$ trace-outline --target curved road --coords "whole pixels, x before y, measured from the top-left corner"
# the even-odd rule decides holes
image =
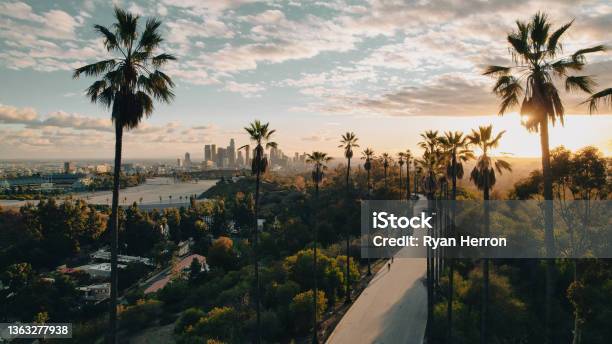
[[[328,344],[368,344],[372,343],[383,344],[423,344],[427,319],[427,290],[424,283],[426,272],[426,258],[395,258],[389,270],[386,264],[381,268],[341,320],[327,340]],[[394,256],[402,257],[401,250]],[[420,194],[419,199],[425,199]]]

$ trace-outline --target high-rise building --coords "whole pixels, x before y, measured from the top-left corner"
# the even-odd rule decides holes
[[[236,159],[235,140],[231,137],[229,147],[228,145],[227,149],[228,167],[232,168],[236,167]]]
[[[243,167],[245,164],[245,162],[243,156],[242,151],[238,151],[236,162],[236,167],[239,168]]]
[[[181,158],[177,158],[177,167],[183,167],[183,162]]]
[[[251,162],[250,153],[251,153],[249,148],[248,150],[248,146],[246,150],[245,148],[245,165],[250,166]]]
[[[64,162],[64,173],[68,174],[69,173],[75,173],[76,171],[76,167],[74,163],[75,162],[66,161],[68,162]]]
[[[215,162],[217,161],[217,151],[216,144],[211,144],[211,160]]]
[[[218,148],[216,156],[216,161],[215,161],[219,169],[228,167],[226,163],[229,160],[226,155],[226,149],[222,148]]]
[[[190,157],[190,153],[186,152],[184,158],[184,165],[186,168],[190,168],[192,163]]]
[[[204,150],[204,161],[211,161],[213,160],[212,157],[211,145],[205,145]]]

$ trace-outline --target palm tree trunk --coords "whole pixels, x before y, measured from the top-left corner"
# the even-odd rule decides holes
[[[346,292],[345,303],[351,303],[350,290],[350,251],[349,253],[350,247],[350,229],[347,225],[346,232]],[[347,198],[347,202],[351,201],[350,200],[350,186],[349,182],[350,172],[350,165],[351,159],[348,157],[346,178]]]
[[[400,202],[402,199],[402,193],[403,195],[402,188],[402,184],[403,186],[402,179],[402,167],[400,164],[399,173],[399,198]]]
[[[489,261],[487,258],[483,258],[482,262],[483,266],[483,289],[481,295],[482,298],[481,303],[481,309],[480,328],[481,332],[480,339],[480,344],[487,344],[488,309],[489,295]],[[488,199],[489,201],[489,187],[487,181],[485,181],[485,187],[483,192],[484,206],[484,236],[485,238],[489,236],[489,225],[490,217]],[[489,177],[485,177],[486,180]]]
[[[255,266],[256,288],[255,292],[256,312],[256,320],[257,324],[256,331],[256,343],[259,344],[261,341],[261,327],[260,304],[260,291],[259,268],[258,241],[258,230],[259,232],[258,223],[259,197],[260,189],[260,173],[259,166],[256,175],[256,181],[255,204],[255,209],[254,216],[255,214],[254,241],[254,250]],[[258,161],[262,161],[259,158]]]
[[[434,308],[433,289],[433,265],[431,247],[426,247],[426,272],[427,305],[427,313],[426,336],[426,343],[432,343],[433,339],[433,312]],[[431,214],[434,208],[434,200],[428,198],[428,209]]]
[[[447,343],[452,343],[452,315],[453,311],[454,265],[454,259],[450,258],[449,264],[448,289],[447,320]],[[455,217],[456,207],[455,200],[456,202],[457,182],[457,172],[456,155],[453,150],[452,165],[452,173],[451,210],[451,231],[450,236],[453,236],[455,233]]]
[[[120,183],[120,175],[122,155],[122,147],[123,127],[119,122],[115,122],[116,135],[115,150],[114,172],[111,215],[110,227],[111,253],[111,296],[109,320],[109,324],[110,328],[108,342],[114,344],[118,343],[117,331],[118,329],[117,313],[118,295],[118,273],[117,269],[118,247],[118,231],[119,227],[118,214],[119,195]]]
[[[407,189],[406,187],[407,196],[407,200],[410,200],[410,182],[409,165],[409,161],[407,161],[406,164],[407,168],[406,179]]]
[[[370,169],[368,169],[367,172],[367,199],[369,200],[371,199],[370,182]],[[368,256],[367,260],[368,266],[368,270],[367,275],[370,276],[372,275],[371,270],[371,260],[369,254],[369,250],[368,252]],[[369,248],[369,244],[370,240],[368,240],[368,250]]]
[[[318,344],[318,328],[317,313],[318,309],[317,298],[318,294],[317,281],[317,256],[318,224],[317,220],[317,216],[315,213],[314,222],[314,257],[313,255],[314,267],[313,273],[314,281],[313,304],[314,308],[313,323],[313,331],[312,344]],[[318,205],[319,187],[318,180],[315,184],[315,207],[319,206]],[[319,172],[317,170],[317,177]]]
[[[546,281],[545,294],[545,343],[551,343],[551,310],[554,291],[554,272],[555,268],[553,256],[554,250],[553,215],[552,202],[553,198],[552,181],[552,175],[550,161],[548,123],[546,116],[540,124],[540,135],[542,155],[543,188],[545,201],[544,214],[545,236],[546,249],[547,257],[545,277]]]

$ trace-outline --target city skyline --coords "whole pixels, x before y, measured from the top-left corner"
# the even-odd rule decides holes
[[[125,136],[124,158],[177,158],[186,151],[199,152],[204,145],[234,137],[238,143],[249,142],[242,128],[256,118],[271,124],[281,148],[289,154],[323,150],[334,156],[342,155],[337,146],[341,133],[354,131],[362,144],[380,152],[394,153],[408,149],[417,150],[418,133],[430,129],[466,131],[489,123],[508,132],[498,151],[531,157],[538,156],[538,137],[525,131],[515,113],[497,118],[498,102],[490,91],[494,81],[481,75],[484,64],[509,62],[505,37],[517,18],[527,19],[537,9],[547,8],[552,21],[557,25],[576,19],[563,45],[568,52],[586,46],[612,43],[607,32],[612,22],[612,6],[604,1],[585,1],[580,7],[548,1],[534,1],[516,7],[500,2],[444,6],[440,4],[393,4],[376,0],[327,3],[300,3],[288,1],[214,1],[180,2],[172,0],[157,1],[116,1],[122,7],[146,17],[159,16],[166,41],[163,49],[179,56],[166,72],[177,82],[176,99],[171,105],[158,105],[153,116]],[[81,94],[91,80],[71,80],[73,68],[99,59],[104,55],[92,25],[111,23],[112,4],[89,0],[76,5],[29,1],[8,1],[0,4],[0,77],[12,86],[0,89],[0,132],[5,144],[0,147],[0,159],[26,158],[111,158],[113,153],[113,133],[108,112],[90,102]],[[607,155],[612,155],[612,118],[608,108],[593,116],[585,116],[588,107],[580,105],[586,94],[563,94],[568,126],[551,129],[551,146],[562,144],[573,150],[589,145],[596,145]],[[597,75],[598,90],[611,86],[612,58],[610,52],[591,54],[585,73]]]

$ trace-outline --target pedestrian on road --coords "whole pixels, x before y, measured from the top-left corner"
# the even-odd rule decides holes
[[[391,262],[392,264],[394,260],[394,256],[392,256],[391,258]]]
[[[387,264],[388,268],[388,271],[390,271],[391,263],[389,263]]]

